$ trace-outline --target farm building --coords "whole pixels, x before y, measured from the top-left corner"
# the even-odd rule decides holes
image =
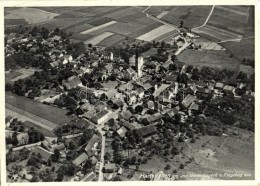
[[[157,131],[156,126],[154,125],[148,125],[150,126],[145,126],[135,130],[140,133],[142,137],[148,137],[156,133]]]
[[[80,79],[78,78],[80,77],[78,77],[74,75],[75,76],[72,76],[66,80],[63,80],[63,86],[68,90],[69,90],[76,87],[77,86],[82,86],[82,83]]]
[[[100,112],[96,114],[96,115],[91,118],[91,121],[97,124],[100,124],[109,120],[110,118],[111,120],[111,112],[107,111],[108,110],[104,110]]]
[[[217,82],[215,85],[215,89],[222,90],[224,86],[224,84],[220,82]]]
[[[35,148],[31,150],[31,156],[33,152],[34,154],[35,152],[36,156],[37,156],[39,153],[41,157],[41,161],[44,163],[47,163],[53,154],[52,152],[48,151],[41,147],[37,146]]]
[[[107,163],[109,164],[105,164],[104,168],[104,172],[109,173],[114,173],[112,172],[116,171],[117,167],[115,163]]]
[[[184,109],[188,109],[188,108],[192,103],[193,102],[196,100],[196,97],[192,95],[188,94],[181,103],[181,105],[180,106]]]
[[[211,94],[213,92],[209,89],[203,88],[198,88],[197,92],[196,92],[198,96],[200,96],[204,98],[208,98]]]
[[[142,119],[142,123],[145,125],[149,125],[149,124],[154,122],[157,121],[162,118],[162,115],[160,113],[156,113],[154,114],[150,116],[151,115],[144,117],[146,118]]]
[[[95,148],[99,141],[99,135],[98,137],[95,133],[89,141],[86,147],[85,148],[86,153],[90,156],[94,154],[95,152]]]
[[[127,130],[123,125],[121,128],[117,130],[117,134],[122,138],[124,138],[127,131]]]
[[[74,160],[73,161],[72,163],[76,166],[82,165],[88,158],[88,155],[84,152]]]

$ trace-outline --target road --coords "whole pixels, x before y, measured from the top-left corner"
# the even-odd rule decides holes
[[[102,123],[98,125],[97,124],[97,129],[101,135],[101,146],[100,161],[100,165],[99,172],[98,181],[102,181],[103,179],[103,174],[102,170],[104,166],[104,162],[105,148],[105,133],[107,133],[103,130],[102,129],[104,126],[105,122]],[[116,115],[119,113],[119,109],[115,111]],[[118,119],[116,118],[118,117],[114,118],[114,119]]]

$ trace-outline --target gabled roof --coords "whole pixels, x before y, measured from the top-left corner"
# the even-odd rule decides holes
[[[159,96],[162,92],[170,86],[171,85],[166,84],[162,84],[159,88],[154,91],[153,96],[155,97]]]
[[[90,140],[89,141],[86,147],[85,148],[85,149],[87,152],[91,150],[93,147],[95,143],[99,141],[99,136],[95,134],[94,134]]]
[[[199,105],[198,105],[194,102],[190,105],[189,109],[192,110],[196,110],[196,112],[199,108]]]
[[[126,120],[129,120],[132,115],[132,113],[128,110],[126,111],[121,113],[122,118]]]
[[[110,113],[106,110],[103,110],[91,118],[92,121],[96,123],[97,123],[98,120],[103,117],[107,115],[108,114]]]
[[[88,155],[84,152],[82,154],[75,159],[72,163],[77,166],[78,166],[88,159]]]
[[[78,78],[80,77],[78,77],[74,75],[75,76],[72,76],[66,80],[64,82],[67,89],[69,89],[73,88],[77,86],[81,83],[82,83],[80,79]]]
[[[134,74],[135,72],[132,68],[128,68],[126,71],[130,74]]]
[[[41,147],[38,146],[31,150],[31,154],[32,153],[34,152],[37,156],[38,152],[41,156],[41,159],[46,162],[47,162],[53,153],[44,149]]]
[[[196,100],[196,97],[189,94],[188,94],[181,103],[182,103],[182,105],[186,108],[188,108],[191,104],[193,102]]]
[[[123,126],[121,128],[117,130],[117,134],[122,138],[125,137],[126,131],[127,133],[127,129]]]
[[[14,118],[12,116],[8,115],[5,120],[6,123],[12,120]]]
[[[154,125],[147,125],[149,126],[142,127],[138,129],[135,130],[137,131],[144,137],[157,132],[156,126]]]

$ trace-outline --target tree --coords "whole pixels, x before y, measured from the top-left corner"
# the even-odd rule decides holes
[[[167,164],[165,168],[167,170],[171,169],[171,165],[169,164]]]
[[[57,175],[56,181],[62,181],[64,177],[63,173],[62,172],[58,172]]]
[[[82,169],[84,173],[88,173],[91,169],[92,168],[92,164],[91,160],[86,160],[85,164],[83,165],[83,169]]]
[[[109,152],[106,152],[104,156],[105,161],[106,160],[110,160],[111,156]]]
[[[130,161],[131,165],[134,165],[136,161],[136,157],[134,156],[133,156]]]
[[[5,91],[12,91],[13,89],[13,88],[12,84],[8,83],[6,83],[5,86]]]
[[[60,157],[60,153],[59,150],[55,149],[54,152],[53,159],[52,157],[53,162],[57,162],[58,161]]]
[[[180,169],[183,169],[184,168],[184,164],[181,163],[180,165]]]
[[[188,73],[190,73],[192,71],[193,67],[192,65],[188,65],[186,71]]]

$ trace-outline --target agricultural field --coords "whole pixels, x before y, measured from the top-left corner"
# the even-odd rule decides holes
[[[23,74],[14,70],[8,70],[10,71],[6,71],[5,74],[5,82],[11,82],[12,80],[13,79],[22,75]]]
[[[29,24],[31,24],[53,19],[56,16],[60,14],[48,12],[37,8],[18,8],[20,9],[11,10],[7,11],[8,13],[16,15],[24,19]],[[33,15],[35,16],[32,16]]]
[[[145,34],[138,37],[136,39],[147,41],[152,41],[161,36],[165,34],[174,30],[176,29],[172,27],[167,25],[163,25],[161,26],[156,28],[146,33]]]
[[[98,45],[100,42],[109,37],[113,35],[113,33],[109,32],[105,32],[95,37],[90,39],[90,40],[85,41],[86,44]]]
[[[212,6],[173,6],[171,7],[151,7],[145,12],[150,14],[176,26],[178,26],[181,20],[185,21],[183,27],[187,27],[191,28],[201,26],[205,22],[207,17],[211,10]]]
[[[246,30],[246,25],[252,14],[250,14],[249,10],[253,8],[246,6],[215,6],[213,11],[208,20],[205,26],[198,28],[193,29],[193,31],[199,34],[203,37],[205,37],[212,40],[219,41],[240,40],[242,39]]]
[[[60,125],[64,125],[64,124],[69,122],[71,119],[66,115],[67,111],[65,110],[54,107],[53,106],[45,105],[37,101],[27,98],[8,92],[6,92],[5,96],[6,108],[11,111],[17,113],[18,115],[22,115],[28,119],[28,118],[39,125],[40,126],[48,130],[53,130],[56,126]]]
[[[239,68],[240,62],[237,60],[231,57],[230,56],[228,52],[224,51],[220,51],[202,50],[185,50],[177,56],[178,60],[188,65],[199,66],[206,66],[216,68],[234,70],[238,70]]]

